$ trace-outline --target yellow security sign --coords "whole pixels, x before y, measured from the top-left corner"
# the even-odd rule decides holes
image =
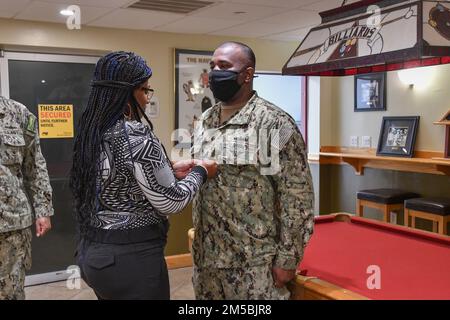
[[[56,105],[38,104],[39,124],[39,133],[41,139],[60,138],[74,138],[73,110],[73,105]]]

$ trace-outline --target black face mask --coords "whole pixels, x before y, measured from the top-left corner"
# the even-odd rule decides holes
[[[212,70],[209,75],[210,88],[215,98],[223,102],[226,102],[232,99],[237,93],[242,86],[237,82],[237,77],[242,71],[238,72],[229,70]]]

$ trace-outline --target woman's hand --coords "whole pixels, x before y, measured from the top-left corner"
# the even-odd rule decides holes
[[[193,167],[194,165],[195,167],[195,162],[192,158],[188,160],[182,160],[175,162],[174,161],[172,165],[176,178],[177,178],[181,180],[185,178],[191,171]]]
[[[214,178],[217,173],[217,163],[212,160],[198,160],[191,159],[187,160],[182,160],[172,163],[173,170],[176,177],[181,180],[185,178],[192,170],[195,165],[203,166],[207,170],[208,174],[208,178]]]

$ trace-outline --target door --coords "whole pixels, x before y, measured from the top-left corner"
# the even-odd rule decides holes
[[[33,113],[38,117],[38,105],[73,105],[73,125],[74,137],[76,134],[76,126],[83,110],[87,103],[90,90],[90,85],[96,62],[99,58],[78,56],[11,53],[7,52],[1,62],[2,95],[18,101],[26,106]],[[69,187],[69,175],[72,163],[72,154],[74,139],[70,137],[57,138],[41,136],[41,149],[46,160],[53,192],[53,200],[55,215],[52,219],[52,230],[44,237],[39,239],[33,238],[32,247],[33,265],[27,276],[26,285],[54,281],[64,279],[69,275],[66,271],[68,267],[74,264],[73,256],[75,244],[75,228],[73,216],[71,193]]]

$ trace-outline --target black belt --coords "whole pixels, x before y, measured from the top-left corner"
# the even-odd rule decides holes
[[[169,227],[169,223],[167,220],[160,223],[141,228],[125,230],[110,230],[90,227],[86,230],[85,237],[91,241],[96,242],[108,244],[124,244],[137,243],[149,241],[159,241],[165,242],[167,238],[167,234]]]

